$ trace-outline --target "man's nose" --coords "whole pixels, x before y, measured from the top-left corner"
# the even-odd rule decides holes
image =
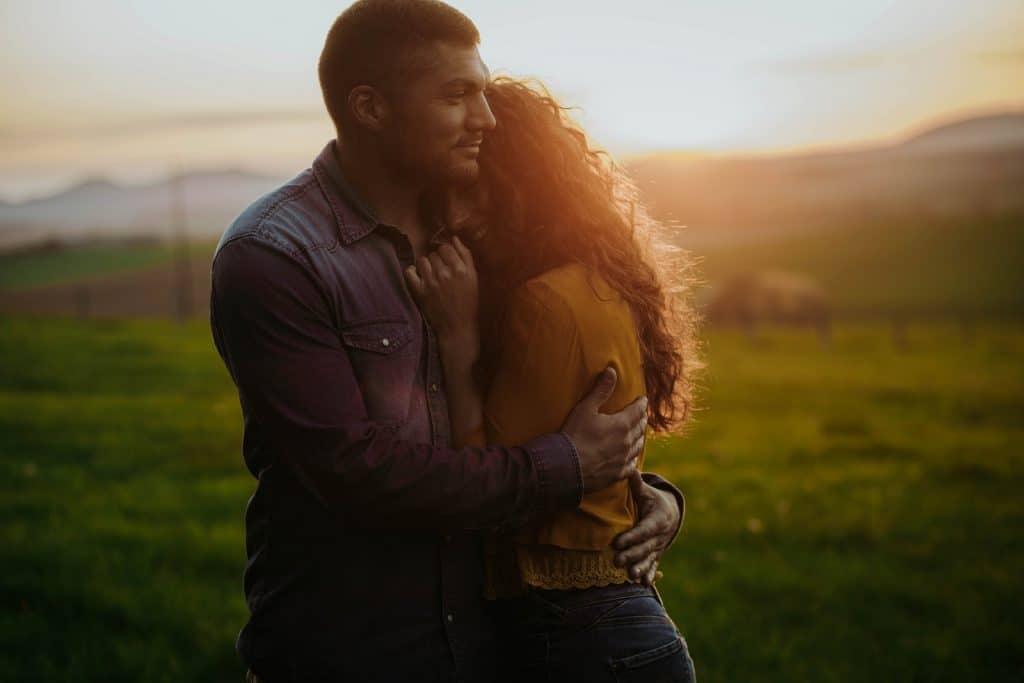
[[[486,131],[494,129],[496,125],[496,120],[483,93],[479,93],[470,117],[470,127],[474,130]]]

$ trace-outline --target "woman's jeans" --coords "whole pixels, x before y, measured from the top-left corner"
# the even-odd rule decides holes
[[[631,681],[689,683],[695,680],[694,667],[684,639],[668,616],[655,589],[638,584],[621,584],[580,590],[551,590],[531,589],[520,599],[495,601],[494,608],[499,628],[500,679],[507,682],[536,681],[577,681],[590,683]]]

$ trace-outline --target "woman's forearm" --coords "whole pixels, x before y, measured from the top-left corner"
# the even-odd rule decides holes
[[[476,354],[467,353],[466,349],[457,345],[447,346],[442,340],[440,344],[453,445],[457,446],[470,445],[485,445],[483,434],[483,398],[474,374]]]

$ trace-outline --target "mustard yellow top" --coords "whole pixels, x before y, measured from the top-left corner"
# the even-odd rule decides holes
[[[618,382],[602,412],[616,412],[645,393],[643,363],[630,308],[605,280],[578,264],[570,264],[547,272],[523,284],[511,296],[504,324],[502,352],[495,376],[483,403],[486,438],[491,443],[522,443],[537,436],[558,431],[572,408],[589,392],[601,371],[610,364],[617,370]],[[542,524],[520,530],[515,535],[494,540],[488,547],[488,597],[504,597],[520,593],[524,584],[556,589],[580,588],[630,582],[626,571],[613,565],[611,543],[615,536],[633,526],[638,514],[627,482],[622,480],[609,488],[585,494],[579,508],[561,513]]]

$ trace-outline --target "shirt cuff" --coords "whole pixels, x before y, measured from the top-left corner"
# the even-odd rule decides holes
[[[538,476],[539,500],[545,509],[571,509],[579,506],[583,496],[583,485],[582,472],[577,451],[571,440],[561,432],[536,438],[523,445],[530,456]]]
[[[672,494],[676,499],[679,509],[679,521],[673,535],[673,544],[678,535],[682,526],[685,516],[685,498],[683,493],[677,487],[667,480],[654,473],[649,472],[645,472],[641,474],[645,483],[655,488]]]

